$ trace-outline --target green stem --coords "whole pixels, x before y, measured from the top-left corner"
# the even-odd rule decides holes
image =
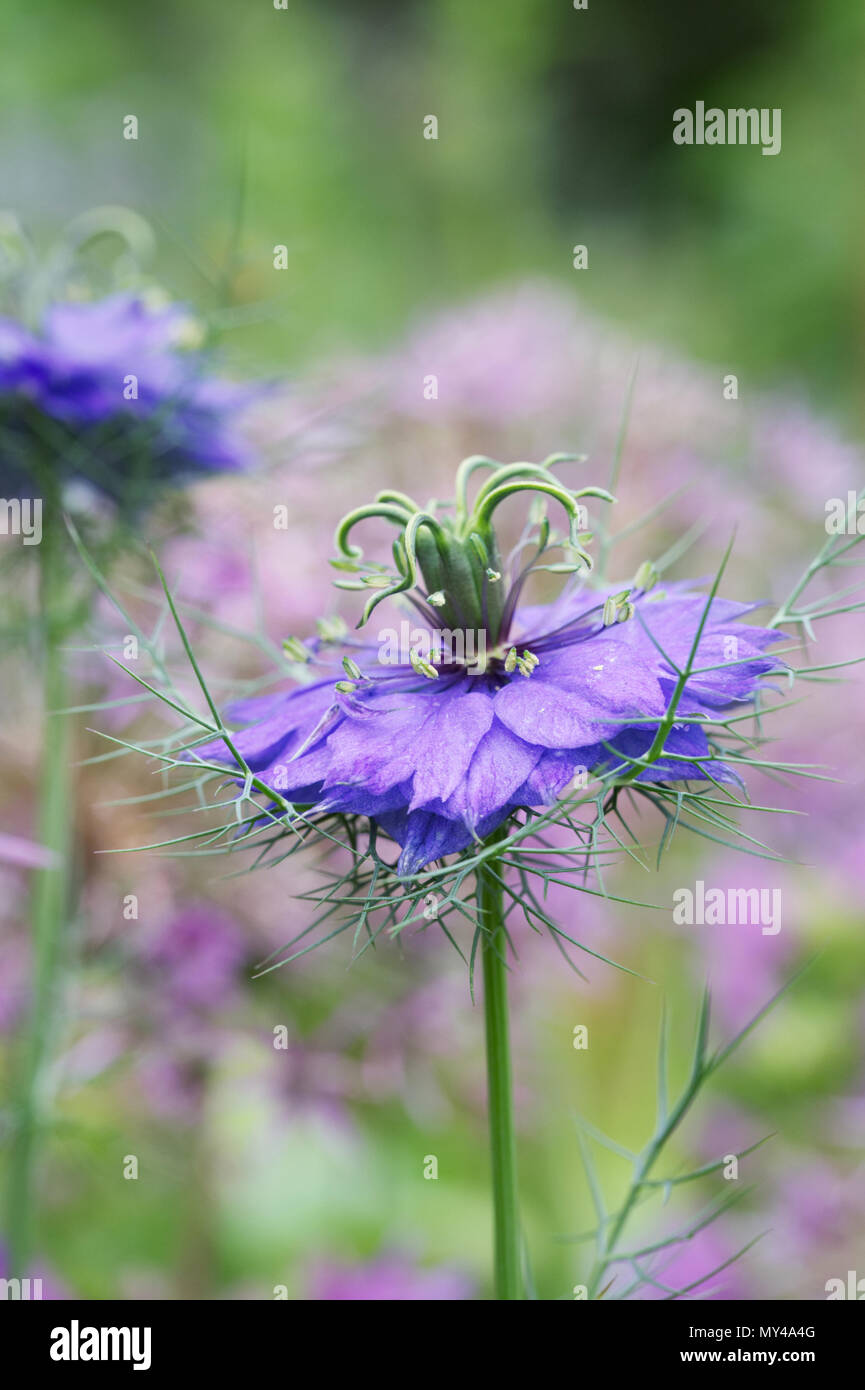
[[[490,1142],[494,1220],[495,1298],[502,1300],[520,1300],[524,1298],[521,1268],[521,1239],[519,1218],[509,1030],[506,956],[507,942],[503,913],[503,889],[498,877],[501,867],[494,858],[478,868],[477,901],[482,933],[482,948]]]
[[[37,832],[40,844],[57,858],[53,866],[35,871],[32,892],[32,1000],[22,1044],[15,1102],[8,1185],[7,1233],[10,1277],[27,1277],[32,1253],[35,1171],[45,1106],[45,1072],[50,1040],[57,1015],[57,976],[67,918],[70,829],[70,729],[68,717],[58,712],[67,705],[63,642],[65,624],[62,616],[68,605],[63,550],[62,520],[56,498],[46,498],[43,537],[40,546],[40,603],[42,626],[43,743]]]

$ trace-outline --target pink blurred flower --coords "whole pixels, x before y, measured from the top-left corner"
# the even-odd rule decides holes
[[[734,1258],[741,1247],[728,1242],[714,1226],[708,1226],[689,1239],[658,1254],[650,1261],[643,1262],[652,1279],[670,1290],[683,1291],[696,1284],[695,1288],[682,1295],[686,1298],[725,1301],[749,1298],[748,1285],[739,1261]],[[632,1295],[639,1300],[657,1300],[669,1297],[664,1290],[644,1285]],[[628,1276],[621,1274],[618,1281],[627,1280]]]
[[[36,1294],[37,1288],[32,1281],[36,1280],[41,1281],[40,1297],[44,1301],[65,1301],[71,1297],[70,1293],[56,1277],[42,1265],[38,1263],[30,1267],[29,1277],[31,1281],[31,1300],[36,1301]],[[4,1245],[0,1244],[0,1280],[10,1277],[7,1251]]]
[[[10,935],[0,943],[0,1035],[13,1032],[27,1005],[30,993],[30,955],[29,944],[23,935]]]
[[[315,1269],[310,1280],[310,1299],[316,1301],[461,1301],[471,1298],[473,1291],[472,1283],[464,1274],[449,1268],[421,1268],[403,1254],[385,1254],[365,1265],[323,1263]]]
[[[732,1035],[747,1024],[780,988],[798,945],[798,932],[802,901],[793,870],[788,865],[748,855],[728,853],[699,862],[699,879],[703,881],[706,896],[711,889],[722,889],[729,904],[731,891],[756,889],[760,895],[760,913],[766,903],[778,908],[778,921],[768,924],[761,921],[732,921],[676,926],[672,927],[690,940],[694,953],[694,969],[701,982],[707,978],[711,988],[714,1014],[723,1033]],[[683,885],[695,891],[694,882]]]
[[[38,869],[54,867],[58,858],[54,852],[28,839],[0,832],[0,862],[25,869]]]
[[[844,1171],[823,1157],[784,1172],[778,1176],[771,1218],[772,1230],[768,1239],[772,1255],[781,1264],[795,1263],[799,1267],[813,1267],[815,1262],[860,1241],[865,1221],[865,1192],[862,1170]]]
[[[168,920],[155,936],[143,945],[141,955],[146,966],[154,975],[162,1003],[171,1011],[182,1014],[188,1011],[216,1012],[234,996],[238,974],[246,953],[241,926],[220,909],[206,902],[192,902]]]
[[[184,1057],[174,1042],[171,1047],[153,1046],[145,1049],[138,1059],[135,1067],[137,1081],[148,1108],[158,1118],[193,1125],[199,1123],[206,1090],[207,1068],[205,1058],[197,1052]]]

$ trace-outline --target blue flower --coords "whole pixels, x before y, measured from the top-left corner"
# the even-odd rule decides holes
[[[19,494],[43,480],[45,467],[62,481],[85,480],[115,500],[140,506],[154,500],[154,484],[218,470],[238,470],[248,461],[236,419],[253,394],[248,388],[208,375],[205,355],[184,346],[192,322],[187,311],[177,304],[155,307],[136,295],[120,293],[99,301],[56,303],[47,311],[40,333],[32,333],[14,320],[0,318],[0,491],[7,496]]]
[[[520,592],[530,567],[517,571],[510,587],[502,582],[490,513],[500,499],[491,481],[483,504],[460,523],[432,517],[407,524],[397,551],[399,572],[392,584],[372,569],[356,587],[377,581],[367,616],[382,596],[408,591],[428,623],[425,640],[394,665],[392,649],[351,639],[309,646],[313,663],[332,663],[341,656],[348,679],[329,677],[285,693],[241,702],[229,710],[230,719],[251,726],[232,736],[234,746],[260,781],[309,814],[338,813],[367,817],[402,847],[397,871],[406,877],[490,834],[521,809],[548,807],[580,779],[602,771],[626,774],[649,752],[683,672],[687,674],[661,756],[635,774],[637,782],[734,781],[735,774],[718,756],[702,726],[753,700],[766,675],[782,666],[767,650],[782,634],[739,621],[759,605],[703,596],[684,583],[656,591],[648,574],[628,590],[591,589],[585,581],[588,558],[573,527],[569,543],[576,573],[556,603],[541,607],[519,607]],[[471,659],[442,651],[439,615],[476,621],[482,656],[472,647]],[[233,758],[220,739],[197,749],[199,757],[232,765]],[[563,498],[537,466],[523,465],[539,491]],[[364,508],[357,516],[390,515],[405,504],[383,498],[384,512]],[[359,571],[359,552],[342,544],[342,552]],[[345,543],[345,522],[336,537]]]

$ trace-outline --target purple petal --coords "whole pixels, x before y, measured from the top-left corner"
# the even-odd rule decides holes
[[[525,742],[496,720],[480,742],[464,777],[444,805],[444,811],[447,816],[460,819],[474,828],[509,805],[514,794],[527,778],[541,755],[541,748]]]
[[[590,771],[604,759],[604,749],[599,744],[575,749],[544,749],[523,785],[517,789],[512,798],[513,804],[531,807],[548,805],[556,799],[572,780],[577,769],[583,767]]]
[[[548,748],[572,748],[593,744],[619,730],[628,717],[663,714],[666,707],[660,685],[637,652],[613,640],[598,637],[544,657],[542,664],[529,679],[515,675],[495,696],[495,712],[500,721],[526,741]]]
[[[345,718],[327,739],[331,760],[326,787],[340,783],[361,786],[368,792],[379,794],[412,778],[425,751],[425,731],[427,722],[434,715],[437,696],[418,689],[418,692],[386,693],[368,702],[366,718]]]
[[[447,801],[482,753],[485,737],[493,720],[493,701],[485,691],[468,693],[468,683],[452,692],[443,691],[438,699],[431,693],[429,698],[434,707],[432,715],[425,723],[423,734],[423,752],[415,772],[410,810],[414,810],[432,801]]]
[[[379,822],[388,835],[404,848],[398,862],[398,871],[401,876],[408,877],[419,872],[434,860],[459,851],[470,845],[474,838],[470,830],[461,822],[420,810],[411,813],[395,812],[380,816]],[[500,824],[509,813],[503,809],[476,827],[477,838],[482,839]]]

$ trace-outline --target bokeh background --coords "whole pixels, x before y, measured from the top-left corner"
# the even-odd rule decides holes
[[[587,453],[594,478],[604,481],[626,417],[617,523],[625,527],[672,496],[672,502],[617,555],[623,579],[697,523],[703,528],[678,573],[712,573],[735,527],[728,594],[780,600],[824,539],[824,502],[863,485],[865,301],[861,159],[865,16],[856,1],[732,0],[720,10],[641,0],[574,10],[562,0],[375,0],[150,3],[6,3],[0,132],[3,210],[23,224],[47,259],[70,220],[97,207],[131,208],[153,231],[153,255],[135,274],[192,306],[233,374],[271,383],[251,422],[261,469],[250,479],[208,482],[141,524],[180,596],[213,688],[271,673],[283,638],[338,610],[327,564],[334,521],[382,484],[442,494],[460,457],[537,458],[563,448]],[[131,756],[106,759],[94,727],[146,738],[153,715],[98,651],[123,637],[106,604],[69,656],[82,706],[113,703],[76,719],[76,911],[69,927],[52,1078],[55,1116],[40,1177],[39,1261],[56,1289],[87,1298],[269,1298],[280,1284],[296,1299],[489,1297],[489,1211],[481,1022],[461,959],[433,928],[352,960],[346,937],[260,979],[252,967],[303,927],[314,863],[237,879],[220,860],[105,852],[164,838],[166,807],[134,801],[153,787],[149,768]],[[540,1297],[567,1298],[586,1272],[584,1248],[568,1239],[594,1224],[573,1121],[577,1112],[632,1149],[649,1135],[655,1108],[654,1048],[664,999],[671,1010],[675,1076],[684,1073],[701,981],[712,978],[718,1040],[741,1026],[806,959],[814,962],[708,1092],[667,1163],[704,1162],[773,1135],[742,1167],[743,1201],[689,1244],[666,1273],[681,1285],[714,1268],[763,1231],[763,1240],[710,1283],[711,1298],[822,1299],[826,1280],[865,1267],[862,680],[852,671],[841,684],[812,685],[778,724],[778,754],[841,779],[768,781],[754,796],[803,813],[759,825],[786,866],[681,838],[654,877],[625,864],[614,890],[659,905],[632,909],[559,893],[555,907],[565,928],[646,979],[589,960],[580,981],[548,940],[525,933],[513,987],[522,1198]],[[39,739],[27,653],[4,652],[0,830],[31,837]],[[673,109],[708,104],[783,108],[783,153],[765,159],[755,147],[677,148],[671,138]],[[708,884],[782,888],[783,930],[674,926],[671,893],[701,878]],[[0,1041],[10,1045],[28,1007],[27,864],[0,865]],[[831,621],[803,659],[820,665],[863,654],[860,616]],[[151,579],[131,544],[113,579],[144,622],[155,619]],[[679,1226],[717,1194],[717,1181],[641,1218],[643,1234]],[[80,269],[82,283],[105,288],[117,267],[100,245]],[[596,1154],[612,1202],[625,1179],[621,1159]],[[573,245],[588,246],[588,269],[573,269]],[[589,1050],[572,1047],[578,1023],[589,1026]],[[138,140],[121,136],[127,114],[139,118]],[[726,374],[738,376],[738,400],[723,398]],[[438,117],[438,140],[423,140],[426,115]],[[288,507],[289,529],[273,528],[276,505]],[[426,1155],[438,1157],[438,1180],[423,1178]],[[127,1155],[138,1158],[138,1180],[123,1178]]]

